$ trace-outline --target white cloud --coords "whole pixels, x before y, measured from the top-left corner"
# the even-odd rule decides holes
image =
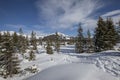
[[[89,17],[87,20],[83,21],[83,26],[86,32],[88,29],[94,30],[95,27],[97,27],[97,20],[93,19],[89,19]]]
[[[115,11],[108,12],[101,16],[104,17],[110,17],[116,15],[120,15],[120,10],[113,10]]]
[[[119,15],[113,16],[112,17],[113,21],[116,23],[120,21],[120,13]]]
[[[5,24],[4,26],[11,28],[19,29],[20,28],[28,28],[24,25],[16,24]]]
[[[120,21],[120,10],[114,10],[109,12],[108,12],[102,15],[103,18],[111,17],[113,19],[115,26],[117,22]]]
[[[83,26],[87,26],[93,28],[91,27],[95,27],[95,25],[96,21],[93,18],[89,17],[87,16],[89,16],[93,13],[98,9],[102,7],[104,5],[100,5],[102,4],[98,1],[100,0],[47,0],[43,1],[39,0],[37,2],[37,8],[39,12],[40,19],[42,18],[46,20],[47,20],[47,26],[49,26],[54,29],[60,29],[58,28],[66,29],[70,29],[72,28],[74,24],[78,24],[79,22],[83,23]]]

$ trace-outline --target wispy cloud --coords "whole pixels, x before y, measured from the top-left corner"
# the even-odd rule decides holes
[[[14,29],[12,28],[16,29],[23,28],[27,28],[27,26],[18,24],[6,24],[3,26],[9,27],[7,28],[11,28]]]
[[[120,10],[113,10],[115,11],[108,12],[101,16],[106,17],[110,17],[116,15],[120,15]]]
[[[113,19],[115,26],[117,22],[120,21],[120,10],[114,10],[109,12],[108,12],[102,15],[103,18],[111,17]]]
[[[61,29],[59,28],[66,29],[73,29],[73,25],[78,24],[79,22],[83,24],[83,27],[95,27],[96,21],[91,17],[90,16],[90,15],[103,6],[99,0],[47,0],[43,1],[39,0],[37,2],[37,10],[38,8],[40,18],[42,18],[47,21],[46,27],[47,26],[48,26],[52,28],[53,29]]]

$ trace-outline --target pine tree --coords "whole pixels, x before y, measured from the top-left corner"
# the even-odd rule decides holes
[[[87,51],[88,53],[93,52],[93,47],[91,35],[90,31],[88,29],[87,34],[88,35],[87,42],[87,49],[88,47]]]
[[[19,34],[22,35],[23,35],[23,31],[21,27],[19,30]]]
[[[22,37],[23,41],[22,40],[22,45],[21,49],[22,53],[25,53],[28,46],[27,47],[26,39],[23,35]]]
[[[29,54],[29,61],[34,60],[35,60],[35,54],[33,50],[31,50]]]
[[[50,44],[50,41],[48,39],[47,44],[46,50],[47,54],[53,54],[53,52],[52,48]]]
[[[108,50],[112,49],[115,44],[116,44],[117,38],[117,33],[113,24],[113,22],[111,18],[107,18],[107,20],[105,21],[100,17],[98,21],[98,27],[96,29],[94,37],[94,40],[95,44],[94,42],[95,46],[95,51],[99,51]]]
[[[3,64],[4,68],[4,71],[7,71],[4,73],[7,73],[3,76],[6,77],[8,76],[6,75],[10,75],[11,78],[13,74],[17,74],[19,71],[19,67],[20,69],[19,65],[19,61],[17,57],[16,55],[15,57],[15,47],[12,42],[11,37],[10,39],[8,31],[6,35],[5,33],[3,40],[5,41],[2,42],[2,46],[1,51],[4,56],[4,66]]]
[[[37,48],[37,42],[36,37],[36,33],[33,32],[35,31],[32,31],[31,36],[31,45],[32,45],[34,50],[38,49]]]
[[[16,32],[14,32],[13,36],[12,34],[13,40],[14,47],[15,45],[18,50],[18,36]]]
[[[75,46],[75,51],[78,53],[82,53],[84,50],[83,51],[84,43],[83,30],[81,26],[81,24],[79,24],[78,33]]]
[[[13,41],[14,43],[18,43],[18,36],[16,32],[14,32],[13,37]]]
[[[1,55],[1,50],[2,44],[1,46],[2,40],[2,36],[0,31],[0,53]],[[1,58],[0,60],[1,62]]]
[[[104,41],[106,33],[106,28],[105,21],[101,18],[103,17],[99,17],[99,19],[97,23],[97,28],[95,30],[94,40],[95,50],[97,52],[104,50],[105,46],[103,45],[105,45]]]
[[[39,38],[39,44],[42,45],[42,38]]]
[[[117,35],[117,42],[120,42],[120,21],[117,23],[115,23],[119,25],[116,27]]]
[[[113,22],[111,18],[107,18],[106,25],[107,29],[106,31],[105,42],[107,51],[109,48],[111,50],[116,43],[117,39],[117,33],[114,26]]]
[[[2,36],[0,31],[0,44],[2,40]]]
[[[29,40],[27,35],[25,41],[26,39],[26,43],[28,49],[29,44]]]
[[[56,31],[55,40],[55,51],[59,52],[60,50],[60,38],[57,32]]]
[[[21,27],[19,30],[19,35],[20,33],[18,40],[18,49],[21,54],[25,53],[24,52],[23,47],[23,40],[24,42],[23,37],[23,31]]]

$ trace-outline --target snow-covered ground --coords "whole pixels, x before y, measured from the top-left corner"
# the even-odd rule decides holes
[[[76,63],[72,63],[70,64],[66,64],[52,67],[42,71],[38,74],[34,76],[30,77],[27,79],[25,80],[119,80],[115,77],[110,75],[111,74],[106,73],[101,70],[98,69],[95,65],[91,64],[84,64]]]
[[[7,78],[7,80],[120,80],[120,52],[118,51],[113,50],[109,51],[105,51],[100,53],[88,53],[76,54],[74,50],[74,46],[72,45],[69,45],[65,46],[61,46],[61,49],[59,53],[56,53],[56,52],[52,55],[50,55],[46,54],[46,52],[43,46],[38,46],[38,52],[36,55],[36,60],[34,61],[29,61],[25,59],[21,62],[21,69],[23,70],[26,68],[30,67],[35,64],[37,67],[39,71],[36,73],[32,73],[25,71],[24,70],[22,74],[15,75],[13,78]],[[4,80],[1,76],[0,79],[0,80]]]

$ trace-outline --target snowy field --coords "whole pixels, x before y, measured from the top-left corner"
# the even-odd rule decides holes
[[[56,52],[52,55],[50,55],[46,54],[46,52],[43,46],[38,46],[38,53],[36,53],[36,60],[34,61],[29,61],[26,59],[22,60],[21,64],[21,70],[23,70],[26,68],[30,67],[35,64],[37,66],[38,70],[38,72],[34,73],[32,73],[25,71],[24,70],[22,74],[15,75],[13,78],[9,78],[5,79],[1,77],[0,76],[0,80],[120,80],[120,52],[116,50],[107,51],[99,53],[90,53],[76,54],[74,51],[74,46],[72,45],[69,45],[65,46],[61,46],[61,49],[59,53],[56,53]]]

